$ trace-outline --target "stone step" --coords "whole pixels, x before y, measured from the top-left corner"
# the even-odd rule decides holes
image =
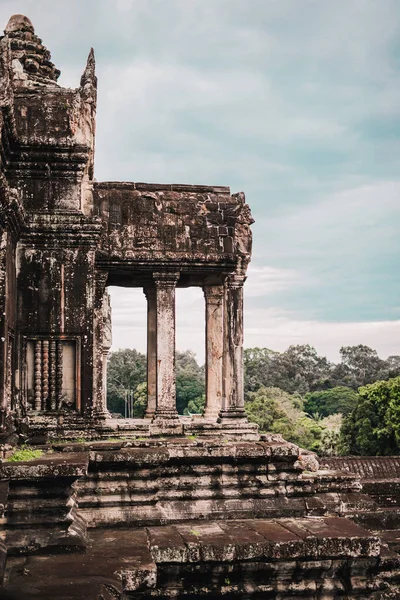
[[[260,520],[254,519],[228,522],[194,522],[138,529],[134,528],[91,532],[88,548],[84,554],[51,555],[10,558],[7,564],[4,593],[1,597],[17,600],[70,600],[77,597],[92,600],[118,598],[191,598],[273,598],[277,599],[304,598],[384,598],[378,595],[395,586],[395,573],[400,564],[398,555],[382,547],[377,537],[348,520],[340,517]]]
[[[349,516],[363,527],[372,530],[395,530],[400,529],[400,507],[394,507],[378,508],[374,510],[349,511]]]
[[[395,530],[380,530],[372,532],[383,541],[388,544],[388,547],[392,550],[396,552],[400,552],[400,528]]]

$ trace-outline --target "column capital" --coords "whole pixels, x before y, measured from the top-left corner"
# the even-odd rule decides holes
[[[180,272],[154,272],[153,277],[156,287],[175,288],[178,280],[180,276]]]
[[[221,285],[204,285],[203,288],[202,287],[205,299],[209,302],[218,302],[222,301],[224,294],[224,286],[223,284]]]
[[[234,289],[242,288],[247,278],[246,275],[245,275],[238,273],[233,273],[226,278],[225,283],[226,287]]]

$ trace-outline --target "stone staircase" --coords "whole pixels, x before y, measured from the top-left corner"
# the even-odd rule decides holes
[[[89,527],[126,525],[143,526],[203,519],[228,519],[261,518],[300,517],[319,514],[335,513],[335,503],[341,503],[338,494],[356,493],[360,488],[356,475],[326,471],[316,474],[303,472],[299,463],[297,446],[284,442],[258,442],[226,443],[219,441],[177,440],[166,443],[162,441],[139,442],[136,446],[114,447],[91,444],[88,474],[77,483],[80,513],[86,520]],[[69,451],[79,448],[66,446]]]
[[[388,457],[335,457],[323,459],[323,464],[330,468],[339,469],[346,472],[356,474],[360,479],[363,491],[366,496],[367,502],[349,508],[347,512],[352,519],[364,527],[374,532],[387,542],[390,548],[395,551],[400,551],[400,456]]]
[[[307,464],[296,446],[273,437],[254,442],[229,442],[219,439],[191,439],[181,438],[57,444],[55,453],[29,463],[4,464],[0,466],[0,478],[10,486],[4,512],[2,540],[8,552],[2,598],[39,600],[84,598],[88,600],[167,598],[194,600],[198,598],[277,599],[400,598],[400,557],[383,539],[348,518],[368,512],[375,501],[361,492],[359,477],[354,473],[324,469],[313,472],[303,468]]]

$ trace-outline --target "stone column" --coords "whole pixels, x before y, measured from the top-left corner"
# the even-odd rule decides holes
[[[217,286],[203,286],[205,301],[206,345],[206,405],[204,414],[204,418],[216,420],[222,407],[223,364],[223,354],[224,338],[223,334],[224,326],[223,317],[224,285]]]
[[[110,415],[107,409],[106,391],[104,385],[104,371],[107,365],[105,361],[104,350],[106,321],[104,313],[105,307],[104,297],[107,293],[106,288],[108,272],[98,271],[95,274],[94,303],[94,313],[93,318],[94,322],[93,335],[93,404],[90,411],[93,417],[103,420],[109,418]]]
[[[182,426],[179,419],[176,407],[175,349],[175,289],[179,273],[153,273],[156,289],[156,346],[157,360],[156,409],[151,426],[151,433],[158,434],[178,434],[182,432]]]
[[[225,283],[224,302],[224,344],[223,367],[223,397],[222,408],[218,421],[224,423],[230,422],[233,419],[243,419],[247,422],[246,414],[244,408],[244,371],[243,348],[243,285],[246,277],[239,274],[233,274],[227,278]]]
[[[156,286],[148,286],[143,290],[147,300],[147,406],[145,414],[145,418],[153,418],[156,411],[157,377],[157,311],[156,290]]]

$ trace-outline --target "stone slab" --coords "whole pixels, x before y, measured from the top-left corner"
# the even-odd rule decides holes
[[[64,453],[59,455],[52,454],[43,456],[38,459],[27,461],[2,463],[0,466],[0,479],[5,480],[11,480],[46,479],[53,479],[63,477],[67,477],[76,478],[86,476],[88,468],[89,458],[88,453]]]

